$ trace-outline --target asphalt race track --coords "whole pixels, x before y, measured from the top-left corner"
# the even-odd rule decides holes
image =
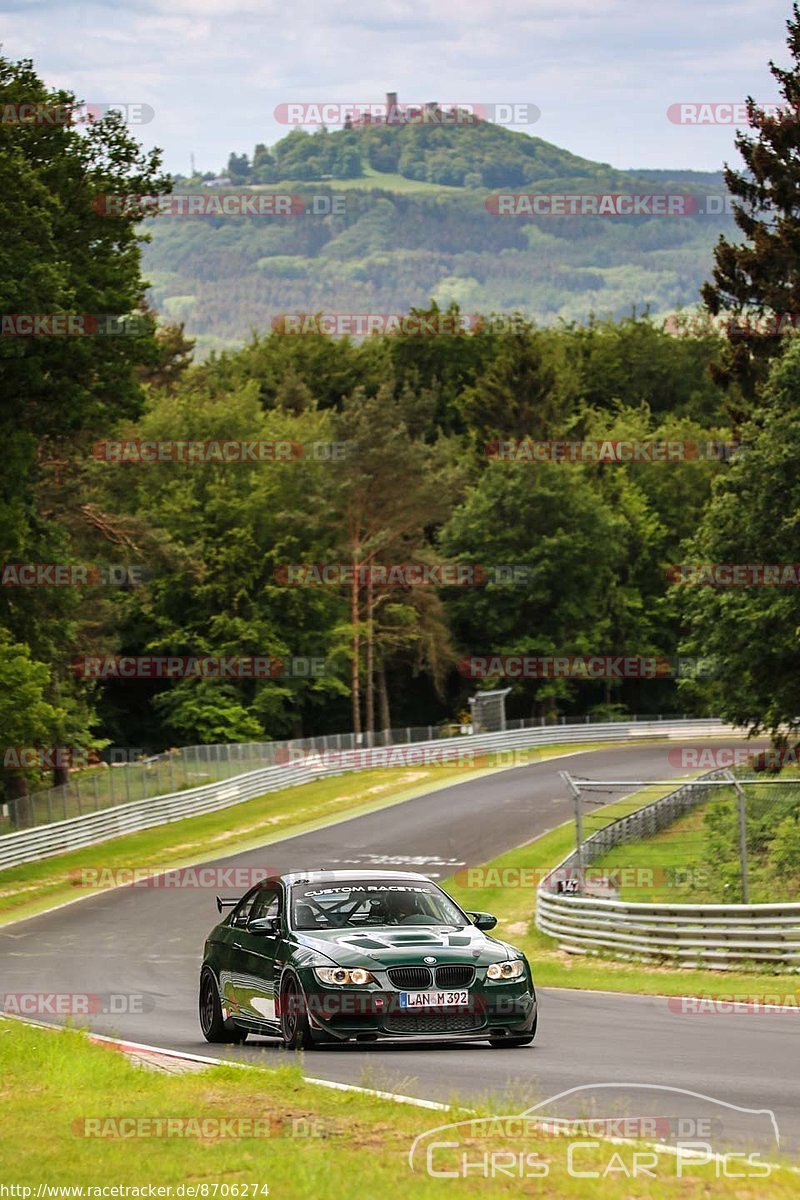
[[[305,1054],[306,1075],[369,1086],[437,1100],[512,1094],[520,1099],[518,1111],[572,1087],[618,1083],[630,1113],[657,1108],[669,1115],[697,1112],[700,1102],[674,1092],[644,1098],[633,1085],[658,1085],[694,1092],[743,1108],[773,1111],[781,1133],[781,1149],[797,1153],[800,1143],[800,1014],[683,1014],[670,1008],[665,998],[546,989],[540,993],[539,1033],[532,1047],[494,1050],[483,1043],[441,1045],[384,1043],[325,1047]],[[277,1040],[257,1039],[238,1049],[210,1047],[202,1038],[197,1021],[197,978],[204,937],[217,918],[213,890],[193,888],[164,889],[136,887],[107,892],[0,929],[0,992],[92,993],[141,996],[144,1012],[94,1015],[92,1029],[143,1043],[202,1054],[278,1063],[285,1055]],[[352,866],[418,870],[442,879],[465,865],[480,864],[570,818],[573,805],[557,772],[567,768],[577,775],[614,779],[670,778],[682,772],[668,763],[668,745],[661,743],[580,753],[454,785],[425,796],[219,861],[225,866],[287,869]],[[732,1140],[754,1142],[754,1119],[743,1117],[726,1125]],[[776,978],[775,993],[797,992],[791,975]],[[103,845],[97,847],[97,867],[103,867]]]

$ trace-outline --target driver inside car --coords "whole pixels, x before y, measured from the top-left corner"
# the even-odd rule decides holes
[[[398,924],[413,920],[421,916],[416,896],[412,892],[402,891],[386,896],[385,905],[386,920],[388,924]]]

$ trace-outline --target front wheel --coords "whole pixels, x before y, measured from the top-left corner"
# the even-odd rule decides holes
[[[289,976],[281,988],[280,1006],[281,1033],[285,1047],[292,1050],[309,1049],[315,1044],[309,1023],[306,998],[299,981],[293,976]]]
[[[239,1028],[231,1021],[226,1021],[223,1016],[216,980],[211,970],[205,967],[201,975],[199,998],[199,1015],[202,1032],[207,1042],[221,1044],[243,1044],[247,1037],[247,1031]]]

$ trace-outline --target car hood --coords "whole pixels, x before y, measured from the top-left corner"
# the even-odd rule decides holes
[[[339,929],[296,932],[297,941],[306,949],[321,953],[343,967],[366,966],[383,967],[421,964],[426,956],[435,957],[438,963],[456,962],[483,965],[507,959],[515,949],[473,927],[431,926],[402,927],[394,926],[379,926],[366,929]]]

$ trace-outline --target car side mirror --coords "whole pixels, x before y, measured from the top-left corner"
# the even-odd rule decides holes
[[[265,917],[252,920],[247,927],[247,932],[259,935],[274,935],[280,932],[280,918],[276,917]]]
[[[494,915],[484,912],[475,912],[469,914],[471,917],[476,928],[483,930],[492,930],[497,924],[497,919]]]

